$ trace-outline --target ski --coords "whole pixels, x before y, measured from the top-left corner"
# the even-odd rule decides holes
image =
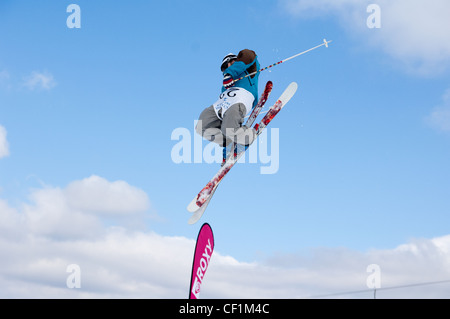
[[[194,213],[188,222],[190,224],[197,222],[203,214],[220,182],[221,182],[224,177],[250,146],[249,144],[244,150],[235,156],[230,156],[223,167],[219,171],[213,178],[199,193],[188,206],[188,211],[193,212]],[[286,89],[274,105],[270,108],[268,112],[264,117],[255,127],[258,137],[265,128],[293,96],[296,92],[298,87],[297,83],[292,82]]]
[[[271,92],[273,87],[273,83],[269,80],[266,84],[265,88],[257,104],[253,109],[245,125],[248,127],[252,126],[255,120],[264,106]],[[197,203],[197,199],[197,195],[188,206],[187,210],[192,213],[196,212],[202,205],[198,206]],[[203,192],[209,190],[205,190],[205,189],[211,182],[207,184],[207,185],[199,194],[199,195]],[[212,188],[211,188],[208,193],[211,194],[212,190]],[[234,149],[234,145],[231,149],[232,153]],[[221,169],[226,166],[226,162],[223,167]],[[215,187],[219,184],[215,185]]]
[[[255,120],[264,106],[271,92],[273,87],[273,83],[270,81],[268,81],[258,103],[253,110],[248,119],[245,125],[248,127],[252,126]]]
[[[217,188],[218,184],[217,184],[211,192],[209,197],[204,204],[193,213],[188,221],[188,224],[192,225],[199,221],[207,207],[215,192]]]

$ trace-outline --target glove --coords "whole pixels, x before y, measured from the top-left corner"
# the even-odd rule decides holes
[[[233,84],[233,79],[230,74],[225,74],[223,80],[223,86],[227,89],[233,86],[234,82]]]

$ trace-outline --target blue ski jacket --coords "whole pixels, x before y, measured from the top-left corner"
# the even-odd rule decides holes
[[[247,64],[243,61],[240,61],[239,57],[244,50],[240,52],[237,59],[228,69],[224,70],[223,74],[229,74],[233,79],[237,79],[242,77],[251,73],[253,73],[248,70],[250,69],[254,71],[256,70],[260,70],[260,66],[256,54],[254,60]],[[257,106],[258,100],[258,85],[259,73],[256,73],[255,75],[247,77],[235,83],[233,86],[242,88],[248,91],[253,95],[255,99],[253,103],[253,107]],[[222,85],[222,93],[227,89]]]

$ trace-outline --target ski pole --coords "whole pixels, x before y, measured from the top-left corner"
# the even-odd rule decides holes
[[[280,64],[287,61],[299,56],[316,49],[320,47],[325,45],[328,49],[328,44],[332,42],[332,40],[328,41],[325,39],[324,39],[322,44],[316,46],[307,50],[290,57],[278,62],[268,66],[264,68],[244,76],[238,79],[234,80],[231,84],[233,84],[245,78],[256,74],[272,67]]]

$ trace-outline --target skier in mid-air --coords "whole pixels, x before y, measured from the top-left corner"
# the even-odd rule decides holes
[[[322,44],[316,46],[285,59],[264,68],[260,69],[255,52],[250,50],[242,50],[237,56],[230,54],[223,59],[221,67],[223,74],[223,89],[218,101],[201,113],[196,129],[197,132],[207,139],[225,147],[232,142],[245,146],[241,152],[234,151],[235,156],[224,157],[225,161],[222,166],[214,176],[187,206],[187,210],[193,214],[189,219],[188,224],[194,224],[201,218],[218,186],[231,169],[248,148],[251,143],[257,138],[286,104],[290,101],[297,91],[299,85],[295,82],[291,82],[276,101],[269,109],[264,117],[253,127],[251,127],[264,106],[273,88],[273,82],[267,81],[262,94],[258,101],[258,76],[260,72],[295,58],[323,46],[327,47],[330,42],[324,39]],[[242,126],[246,113],[252,111],[246,124]]]
[[[254,128],[243,125],[245,116],[250,113],[258,101],[258,84],[259,72],[241,79],[243,77],[253,73],[260,69],[256,53],[252,50],[244,49],[237,56],[231,53],[224,57],[221,66],[221,70],[223,74],[223,81],[222,92],[217,102],[203,110],[199,118],[196,128],[196,132],[208,140],[218,144],[224,148],[224,154],[223,163],[226,159],[226,146],[232,142],[242,145],[247,145],[251,144],[257,135]]]

